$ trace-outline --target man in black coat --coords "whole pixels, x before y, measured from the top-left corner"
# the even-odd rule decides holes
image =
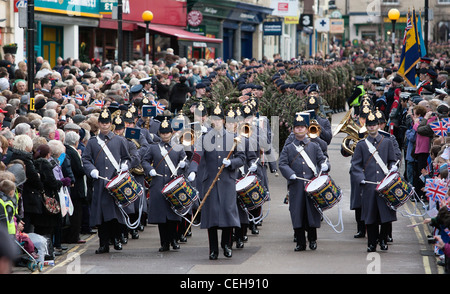
[[[176,113],[180,111],[182,109],[187,97],[192,91],[192,90],[186,83],[186,77],[182,75],[179,79],[179,82],[174,85],[169,95],[169,100],[171,107],[171,109],[170,109],[172,113]]]

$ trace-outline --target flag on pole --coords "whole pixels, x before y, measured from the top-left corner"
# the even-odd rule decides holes
[[[402,76],[409,85],[409,86],[414,87],[416,83],[416,66],[420,59],[420,51],[414,24],[413,25],[413,20],[410,12],[408,12],[407,19],[407,23],[404,36],[401,57],[398,73],[401,77]]]
[[[419,9],[419,11],[417,23],[417,34],[419,38],[420,48],[420,53],[421,57],[427,56],[426,55],[427,53],[426,48],[423,37],[422,26],[421,17],[421,13]]]

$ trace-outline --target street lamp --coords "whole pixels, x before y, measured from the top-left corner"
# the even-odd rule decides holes
[[[149,43],[149,25],[153,18],[153,13],[150,11],[147,10],[143,12],[142,17],[142,18],[146,25],[146,34],[145,38],[146,42],[146,63],[148,66],[149,62],[149,50],[150,52]]]
[[[392,64],[394,64],[395,52],[395,26],[396,22],[399,18],[400,17],[400,13],[398,9],[392,8],[394,9],[390,9],[388,13],[388,16],[392,23]]]

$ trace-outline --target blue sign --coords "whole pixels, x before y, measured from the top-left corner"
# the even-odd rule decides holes
[[[263,25],[263,31],[264,35],[282,35],[282,25],[283,25],[281,21],[277,22],[264,22]]]

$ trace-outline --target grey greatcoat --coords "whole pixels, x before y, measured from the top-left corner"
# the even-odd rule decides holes
[[[201,229],[216,227],[222,228],[231,227],[240,227],[240,223],[236,198],[236,170],[243,165],[246,159],[243,149],[235,148],[229,159],[231,162],[230,166],[224,168],[222,172],[201,209]],[[202,198],[205,196],[222,165],[223,159],[227,157],[233,145],[235,135],[223,129],[219,131],[212,129],[196,142],[196,152],[205,163],[205,172],[201,180],[203,193]],[[188,174],[195,171],[198,174],[199,165],[196,161],[192,161],[190,165]]]
[[[350,209],[353,210],[359,208],[361,208],[362,203],[361,198],[361,187],[360,182],[356,181],[355,181],[354,177],[350,177],[351,186],[350,203]],[[379,134],[392,141],[395,153],[396,159],[397,160],[401,160],[402,155],[397,141],[394,136],[389,134],[389,133],[383,131],[379,131]],[[350,175],[352,174],[353,166],[353,164],[350,168]]]
[[[321,222],[321,215],[314,205],[313,200],[311,200],[305,191],[306,182],[302,180],[290,180],[291,175],[295,174],[296,176],[307,179],[311,179],[314,177],[314,173],[307,164],[296,148],[296,146],[303,146],[305,151],[319,172],[321,164],[325,162],[326,158],[318,144],[309,140],[311,139],[307,137],[301,141],[295,138],[291,144],[285,146],[280,154],[279,165],[280,172],[288,180],[289,202],[289,208],[292,224],[294,229],[306,227],[304,221],[307,218],[309,227],[320,228]],[[304,214],[306,211],[306,217]]]
[[[185,158],[186,154],[182,147],[173,143],[165,143],[161,141],[160,143],[150,145],[145,154],[142,163],[146,175],[153,169],[162,176],[156,176],[152,178],[149,188],[150,193],[148,205],[148,221],[153,224],[164,223],[168,220],[175,221],[181,221],[181,217],[174,212],[169,202],[164,196],[162,192],[164,186],[176,177],[172,177],[172,172],[164,157],[161,152],[160,146],[168,152],[167,158],[168,156],[176,169],[179,163]],[[177,175],[183,174],[183,171],[180,167],[177,171]]]
[[[396,220],[396,212],[389,208],[382,197],[376,191],[376,184],[364,184],[359,187],[361,187],[361,202],[362,212],[361,219],[367,224],[373,224],[379,222],[384,223]],[[381,168],[377,163],[375,159],[369,151],[365,140],[362,140],[357,143],[351,162],[352,167],[351,172],[351,176],[355,183],[361,183],[362,180],[374,182],[380,182],[386,177]],[[389,170],[396,162],[397,160],[396,154],[392,140],[380,134],[373,138],[369,136],[367,138],[377,150],[380,157]]]
[[[108,182],[102,179],[95,179],[93,185],[93,191],[91,207],[90,224],[92,226],[96,226],[111,220],[116,219],[121,223],[124,224],[124,219],[118,207],[115,203],[113,198],[105,187]],[[99,170],[99,176],[111,179],[116,175],[116,169],[110,161],[98,143],[96,136],[90,138],[82,155],[83,166],[87,175],[90,175],[91,171],[95,169]],[[106,136],[100,133],[98,136],[107,143],[106,145],[116,160],[118,164],[124,163],[126,161],[129,163],[131,159],[127,149],[127,143],[125,138],[114,134],[113,132],[109,132]]]

